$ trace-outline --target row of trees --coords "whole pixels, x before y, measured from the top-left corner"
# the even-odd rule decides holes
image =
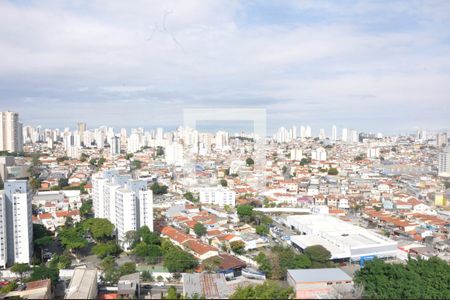
[[[370,299],[450,299],[450,267],[448,263],[436,257],[426,260],[419,259],[417,260],[410,259],[406,264],[390,264],[380,260],[371,261],[366,263],[365,267],[356,272],[354,279],[355,283],[363,288],[363,297]]]
[[[294,295],[294,290],[290,287],[284,287],[274,282],[270,281],[266,281],[260,285],[253,285],[242,287],[238,287],[235,291],[228,299],[292,299]]]
[[[306,248],[302,254],[298,254],[291,248],[280,246],[275,246],[265,253],[261,251],[255,258],[260,270],[264,272],[268,278],[276,280],[282,280],[286,278],[288,268],[289,269],[323,268],[334,266],[333,263],[329,260],[331,256],[330,251],[319,245],[315,245]]]

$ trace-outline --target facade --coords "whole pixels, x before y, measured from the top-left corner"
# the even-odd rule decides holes
[[[213,205],[217,205],[221,207],[227,205],[235,207],[236,193],[229,189],[221,187],[215,187],[213,188],[202,188],[199,190],[200,202],[206,204]]]
[[[125,236],[128,231],[135,231],[144,226],[148,226],[151,231],[153,231],[153,192],[147,189],[147,180],[131,179],[130,174],[119,174],[118,170],[111,169],[94,175],[92,180],[93,186],[93,203],[94,213],[96,218],[106,218],[115,226],[119,243],[124,249],[128,248]]]
[[[19,117],[18,113],[11,112],[7,111],[8,112],[0,112],[0,151],[21,152],[23,149],[22,124],[19,121]]]
[[[352,288],[353,282],[351,277],[339,268],[327,268],[323,269],[305,269],[287,270],[287,282],[294,288],[296,299],[322,299],[320,298],[329,299],[336,298],[336,292],[348,290]]]
[[[33,235],[32,226],[32,217],[31,196],[28,189],[28,184],[26,180],[6,180],[4,187],[4,191],[0,192],[0,212],[1,216],[0,225],[0,266],[8,266],[17,263],[29,263],[32,255],[32,239]]]

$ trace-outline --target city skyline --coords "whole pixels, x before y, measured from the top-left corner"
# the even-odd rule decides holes
[[[11,1],[0,3],[0,13],[6,17],[0,20],[0,53],[7,59],[0,61],[0,102],[5,109],[20,112],[24,124],[39,125],[46,127],[66,127],[82,119],[94,127],[107,124],[117,127],[156,127],[173,128],[182,123],[182,109],[194,107],[253,107],[268,109],[268,133],[281,126],[308,124],[314,128],[327,128],[333,125],[389,134],[419,129],[436,130],[449,127],[448,108],[450,57],[450,32],[449,3],[445,1],[384,1],[373,3],[354,1],[339,3],[317,1],[261,2],[216,1],[210,3],[188,2],[137,2],[134,6],[109,2],[60,3],[56,5],[50,1]]]

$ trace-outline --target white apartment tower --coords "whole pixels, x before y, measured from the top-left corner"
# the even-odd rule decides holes
[[[33,237],[32,218],[31,196],[28,189],[28,182],[25,180],[7,180],[4,185],[4,190],[0,192],[0,213],[1,217],[0,224],[0,266],[6,267],[16,263],[30,263],[33,248],[32,241]]]
[[[450,147],[446,147],[439,153],[438,170],[438,175],[442,177],[450,177]]]
[[[19,117],[18,113],[11,112],[7,111],[8,112],[0,112],[0,151],[19,152],[23,151],[23,132],[22,125],[19,121]]]
[[[120,245],[126,250],[129,246],[126,242],[126,234],[130,231],[135,231],[143,226],[147,226],[153,231],[153,192],[147,188],[147,180],[131,179],[130,174],[119,174],[118,170],[111,169],[94,175],[92,180],[93,186],[93,207],[96,218],[105,218],[115,225],[117,232],[117,237]]]
[[[235,205],[236,193],[228,188],[218,187],[213,187],[211,188],[201,188],[199,191],[200,204],[201,203],[212,205],[216,205],[222,207],[228,205],[234,207]]]
[[[332,130],[332,134],[331,139],[332,141],[336,141],[337,139],[337,129],[336,125],[333,125]]]

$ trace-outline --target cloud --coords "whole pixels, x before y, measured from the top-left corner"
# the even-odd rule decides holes
[[[250,106],[267,108],[270,130],[287,122],[298,125],[309,123],[316,127],[330,127],[334,122],[364,130],[391,130],[410,126],[449,127],[448,108],[450,63],[450,18],[444,12],[450,10],[448,2],[398,1],[283,1],[212,1],[136,1],[133,5],[120,1],[79,1],[75,2],[33,1],[22,3],[0,2],[0,57],[5,58],[0,60],[0,104],[7,109],[19,111],[23,120],[37,125],[66,127],[83,120],[94,126],[105,124],[113,126],[175,126],[182,123],[182,108],[187,107],[210,107]],[[41,105],[30,107],[25,99],[37,99]],[[412,125],[411,117],[418,121]],[[59,99],[55,103],[47,99]]]

